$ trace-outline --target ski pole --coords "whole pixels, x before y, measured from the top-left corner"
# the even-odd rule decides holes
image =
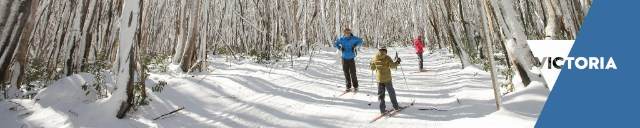
[[[406,89],[409,90],[411,90],[408,85],[407,83],[407,79],[405,74],[404,72],[401,64],[397,65],[400,67],[402,75],[403,75],[403,77]],[[396,50],[396,61],[399,57],[398,56],[398,52]],[[412,101],[415,101],[415,96],[412,96]],[[413,105],[413,102],[410,104]]]
[[[376,82],[374,80],[374,76],[375,78],[373,71],[375,70],[371,70],[371,78],[372,84],[370,85],[371,89],[372,87],[373,89]],[[371,106],[372,102],[372,99],[370,94],[367,94],[368,98],[369,96],[368,106]]]
[[[403,70],[402,65],[400,62],[398,66],[400,67],[402,75],[403,75],[403,77],[405,85],[406,88],[409,89],[407,82],[406,76]],[[396,60],[398,60],[399,56],[398,58],[398,53],[396,50]]]

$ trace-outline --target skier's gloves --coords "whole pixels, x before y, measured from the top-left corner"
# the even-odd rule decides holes
[[[357,52],[355,47],[353,47],[352,50],[355,54],[357,57],[358,54],[358,50]]]
[[[401,63],[401,59],[399,58],[397,58],[396,63]]]

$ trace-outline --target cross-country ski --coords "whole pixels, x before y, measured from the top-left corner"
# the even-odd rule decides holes
[[[403,110],[408,108],[412,106],[413,106],[413,101],[411,104],[404,106],[402,106],[397,109],[384,110],[386,111],[377,116],[372,120],[368,123],[372,123],[377,121],[383,118],[383,117],[387,117],[388,118],[392,117],[397,114]]]
[[[349,91],[345,91],[340,94],[335,97],[340,97],[345,95],[351,93],[355,95],[356,92]]]

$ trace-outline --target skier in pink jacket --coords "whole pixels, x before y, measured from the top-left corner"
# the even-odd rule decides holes
[[[422,40],[423,34],[422,34],[417,37],[417,38],[413,40],[413,45],[416,51],[417,56],[418,54],[419,62],[419,71],[423,71],[423,55],[422,55],[424,51],[423,48],[424,50],[424,44]]]

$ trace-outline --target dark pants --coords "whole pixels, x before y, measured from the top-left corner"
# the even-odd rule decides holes
[[[386,108],[385,101],[385,90],[389,92],[389,95],[394,109],[399,109],[399,106],[396,98],[395,91],[391,82],[387,83],[378,83],[378,98],[380,102],[380,112],[383,113],[384,113]]]
[[[358,88],[358,83],[356,71],[355,63],[354,59],[346,60],[344,58],[342,63],[343,65],[343,70],[345,77],[346,85],[347,89],[350,89],[353,84],[354,89],[355,88]]]
[[[422,53],[417,53],[419,61],[419,69],[422,70],[423,68],[423,57]]]

